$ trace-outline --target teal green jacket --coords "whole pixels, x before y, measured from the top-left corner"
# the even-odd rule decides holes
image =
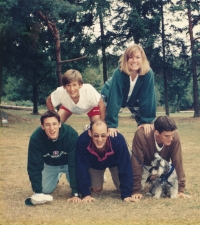
[[[70,182],[70,186],[72,190],[72,193],[78,193],[77,177],[76,170],[76,159],[75,155],[76,149],[76,143],[78,138],[78,134],[70,125],[62,124],[59,130],[59,136],[57,140],[53,141],[48,138],[44,130],[40,127],[37,128],[31,136],[30,138],[28,150],[28,163],[27,167],[29,178],[30,179],[33,191],[37,193],[42,193],[42,171],[44,167],[44,163],[51,166],[59,166],[68,164],[69,176]]]
[[[150,68],[150,71],[144,75],[139,75],[131,96],[128,102],[127,101],[129,91],[130,87],[130,80],[129,75],[123,72],[122,73],[118,67],[114,72],[113,76],[105,83],[102,89],[101,94],[105,96],[105,100],[107,103],[106,116],[106,120],[109,128],[116,128],[118,125],[118,115],[120,108],[124,108],[128,106],[134,107],[135,106],[139,106],[139,110],[140,116],[139,123],[138,125],[142,124],[151,123],[155,119],[156,115],[156,100],[155,96],[154,77],[153,71]]]

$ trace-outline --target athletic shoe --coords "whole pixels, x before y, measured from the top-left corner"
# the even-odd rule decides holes
[[[31,196],[31,201],[33,205],[39,204],[43,204],[49,201],[52,201],[53,200],[53,196],[41,193],[39,194],[36,193]]]
[[[2,124],[7,124],[8,122],[8,120],[3,118],[2,120]]]
[[[88,125],[84,125],[83,130],[84,131],[88,130],[90,127],[90,125],[86,124]]]

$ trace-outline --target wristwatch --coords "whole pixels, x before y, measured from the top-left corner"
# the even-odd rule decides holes
[[[78,197],[79,197],[79,194],[77,193],[73,193],[73,196]]]

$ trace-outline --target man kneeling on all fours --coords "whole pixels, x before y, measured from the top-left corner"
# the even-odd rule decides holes
[[[184,193],[186,180],[183,165],[182,149],[180,135],[178,131],[174,120],[170,117],[165,115],[166,116],[159,116],[154,122],[154,128],[149,134],[145,134],[144,129],[138,129],[135,133],[133,140],[132,151],[133,153],[131,158],[133,171],[134,171],[133,178],[134,182],[133,191],[133,198],[137,199],[141,199],[142,195],[141,191],[144,185],[143,184],[147,177],[148,173],[147,174],[143,168],[144,164],[146,168],[151,166],[151,163],[154,159],[156,153],[168,162],[171,161],[175,168],[178,178],[178,193],[177,197],[182,198],[190,198],[191,196]]]
[[[78,136],[77,132],[70,126],[60,122],[60,116],[54,111],[47,111],[40,118],[41,122],[41,126],[36,129],[33,133],[30,138],[28,150],[28,172],[29,178],[31,182],[32,188],[35,193],[31,196],[30,200],[33,205],[40,204],[53,200],[53,196],[48,195],[54,191],[60,178],[63,172],[65,174],[67,179],[70,184],[72,191],[72,197],[67,201],[75,203],[82,202],[78,194],[78,190],[76,170],[76,161],[75,154],[76,144]]]
[[[91,122],[89,130],[82,133],[79,137],[77,143],[77,149],[76,153],[77,159],[77,170],[79,191],[83,198],[82,201],[85,202],[91,202],[95,200],[91,195],[91,189],[95,192],[101,191],[103,189],[104,175],[105,169],[109,168],[115,186],[121,193],[121,199],[127,202],[134,202],[139,200],[132,198],[132,190],[133,186],[132,171],[130,156],[124,137],[119,133],[116,137],[109,136],[108,132],[108,128],[106,122],[100,119]]]

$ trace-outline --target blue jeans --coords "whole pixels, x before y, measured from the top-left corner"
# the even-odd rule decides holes
[[[68,166],[69,165],[56,166],[52,166],[45,164],[44,163],[44,168],[42,172],[42,191],[44,194],[48,194],[52,193],[55,189],[62,174],[63,173],[67,174],[66,175],[66,178],[69,183],[70,183],[69,177]]]
[[[138,102],[136,102],[135,105],[127,105],[128,110],[129,109],[132,114],[132,116],[135,120],[138,126],[140,125],[140,111]]]

